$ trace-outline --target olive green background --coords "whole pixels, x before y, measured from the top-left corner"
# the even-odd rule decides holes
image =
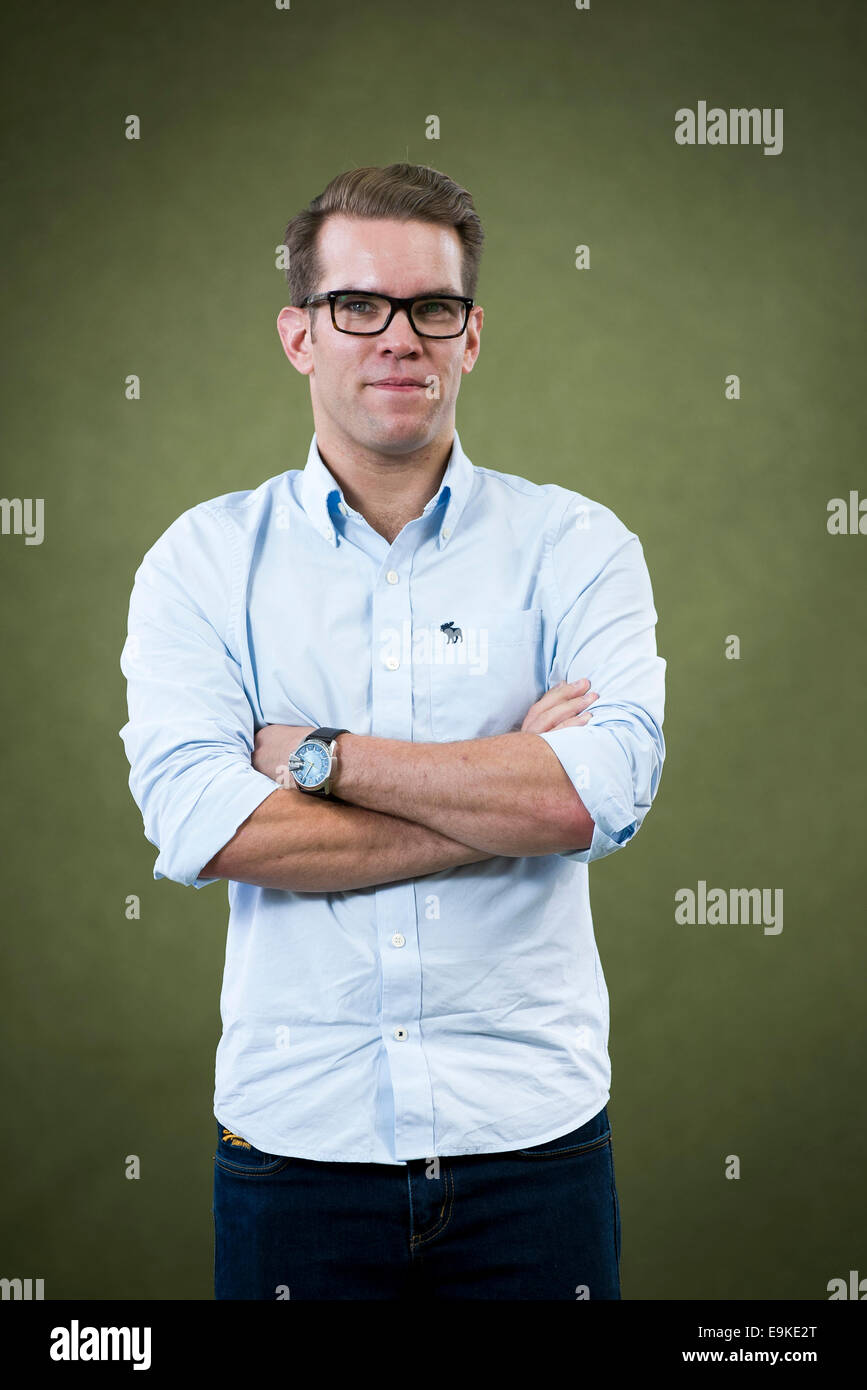
[[[119,666],[133,573],[146,549],[184,508],[304,464],[312,429],[308,384],[285,361],[273,320],[288,296],[274,257],[287,220],[343,168],[407,159],[441,168],[471,190],[488,236],[477,297],[486,310],[481,356],[459,399],[457,425],[473,463],[573,488],[609,505],[642,539],[654,587],[659,651],[668,660],[667,759],[657,800],[634,843],[590,869],[594,920],[611,999],[612,1131],[623,1224],[624,1299],[826,1299],[828,1280],[866,1269],[864,1089],[864,716],[867,537],[827,534],[827,501],[867,484],[865,469],[863,6],[853,3],[602,3],[398,3],[162,3],[15,6],[5,23],[4,496],[45,498],[45,543],[2,535],[3,766],[2,1277],[44,1277],[47,1298],[211,1299],[212,1086],[227,913],[225,884],[197,891],[152,878],[154,855],[127,787],[125,685]],[[698,104],[784,108],[784,148],[676,146],[674,111]],[[673,895],[702,879],[710,886],[783,888],[785,928],[676,926]],[[142,400],[124,399],[127,374],[141,375]],[[740,375],[741,400],[724,399],[726,374]],[[141,921],[125,919],[126,895],[141,896]],[[142,118],[141,140],[124,138],[127,114]],[[591,269],[574,269],[577,244],[591,246]],[[141,1156],[141,1180],[125,1179],[126,1155]],[[728,634],[741,637],[741,660],[724,659]],[[724,1178],[727,1155],[740,1156],[740,1180]],[[440,140],[425,139],[427,115],[440,116]]]

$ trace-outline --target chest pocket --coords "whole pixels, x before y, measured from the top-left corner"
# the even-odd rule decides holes
[[[431,622],[422,628],[419,658],[427,672],[431,732],[435,742],[484,737],[519,730],[526,713],[545,688],[542,670],[542,609],[490,609],[458,603],[451,623]],[[420,684],[426,679],[422,670]]]

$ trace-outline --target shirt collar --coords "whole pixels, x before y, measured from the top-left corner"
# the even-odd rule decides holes
[[[305,513],[321,535],[333,545],[338,545],[338,534],[331,515],[331,506],[337,506],[348,515],[357,515],[345,500],[341,489],[335,478],[323,461],[318,449],[317,435],[314,431],[300,485],[300,497]],[[426,516],[438,506],[441,510],[438,527],[438,545],[442,549],[455,530],[459,518],[469,498],[473,481],[473,466],[462,448],[457,430],[455,430],[452,447],[444,474],[437,492],[424,506],[422,514]]]

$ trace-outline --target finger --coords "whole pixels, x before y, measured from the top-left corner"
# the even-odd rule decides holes
[[[544,694],[530,708],[527,714],[542,713],[558,702],[575,695],[588,693],[590,686],[590,681],[586,677],[574,682],[560,682]]]
[[[553,726],[554,729],[558,729],[573,726],[584,726],[592,720],[593,716],[593,711],[588,711],[576,717],[566,719]]]
[[[532,706],[521,727],[523,732],[545,732],[557,726],[565,719],[580,714],[599,698],[597,692],[589,691],[587,694],[559,701],[539,713],[537,706]]]

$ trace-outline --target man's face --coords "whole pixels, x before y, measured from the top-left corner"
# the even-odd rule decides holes
[[[325,445],[339,437],[342,445],[399,456],[439,440],[449,444],[454,428],[455,406],[462,374],[471,370],[478,353],[483,310],[474,308],[463,336],[441,340],[418,336],[401,309],[382,333],[366,336],[347,335],[334,329],[328,304],[310,309],[284,309],[277,320],[285,350],[296,368],[309,376],[315,429]],[[460,238],[454,229],[424,222],[363,219],[333,214],[318,234],[322,276],[316,292],[350,289],[410,297],[436,291],[462,295]],[[308,313],[315,321],[315,339],[305,330]],[[397,380],[412,383],[395,388],[386,383]]]

